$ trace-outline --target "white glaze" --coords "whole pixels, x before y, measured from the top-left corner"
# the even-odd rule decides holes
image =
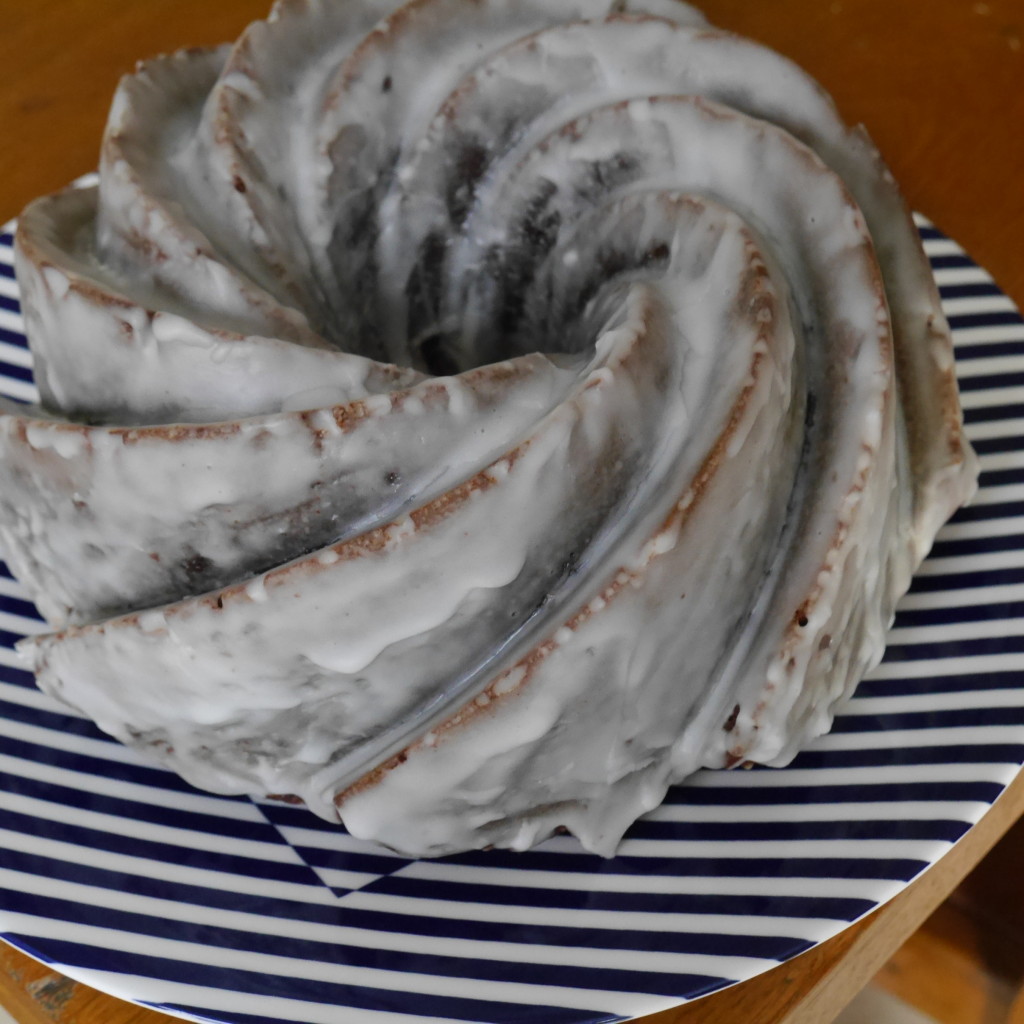
[[[333,350],[313,335],[285,336],[275,335],[275,324],[266,320],[249,323],[258,334],[239,334],[240,322],[219,312],[191,310],[186,302],[140,274],[124,279],[97,254],[95,243],[96,189],[71,190],[34,202],[19,219],[16,265],[26,325],[34,356],[36,379],[44,404],[69,416],[124,425],[184,422],[201,423],[282,411],[294,396],[324,385],[336,389],[336,405],[414,384],[422,375],[410,369],[379,364],[358,355]]]
[[[0,425],[0,541],[54,623],[78,624],[24,645],[42,686],[208,789],[299,794],[316,813],[410,854],[437,854],[492,844],[525,848],[566,826],[590,849],[610,854],[625,828],[696,767],[784,761],[829,726],[834,706],[880,656],[891,611],[940,524],[972,491],[976,465],[960,430],[949,340],[925,260],[893,180],[864,134],[847,130],[820,89],[784,59],[706,26],[692,9],[663,2],[390,0],[286,0],[233,47],[152,61],[120,85],[107,130],[99,192],[54,196],[26,212],[19,237],[19,273],[47,411],[4,410]],[[423,376],[444,358],[460,373],[442,381]],[[104,426],[76,427],[65,416],[86,416]]]
[[[0,422],[0,539],[16,574],[35,595],[41,611],[55,628],[206,591],[387,521],[399,511],[427,503],[484,467],[565,397],[574,377],[536,354],[496,368],[497,373],[474,372],[451,380],[430,380],[377,402],[359,401],[312,413],[286,413],[212,427],[126,428],[91,427],[23,415],[11,404]]]

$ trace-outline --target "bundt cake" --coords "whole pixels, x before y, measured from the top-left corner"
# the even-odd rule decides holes
[[[492,846],[526,849],[561,828],[608,855],[630,824],[697,768],[783,763],[830,726],[834,708],[880,658],[895,605],[944,520],[973,493],[977,465],[962,432],[950,337],[917,233],[894,180],[863,130],[846,128],[821,88],[782,56],[708,25],[694,9],[669,0],[284,0],[231,47],[183,52],[143,63],[117,89],[102,147],[98,186],[73,188],[30,204],[17,226],[17,273],[42,404],[0,409],[0,545],[53,629],[21,645],[42,688],[209,791],[301,798],[316,814],[412,856]]]

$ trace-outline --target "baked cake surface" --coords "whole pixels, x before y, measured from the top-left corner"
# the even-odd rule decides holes
[[[297,796],[318,814],[409,854],[433,855],[488,845],[526,848],[565,827],[590,849],[610,854],[626,827],[696,768],[786,763],[807,740],[828,730],[834,707],[880,658],[894,607],[941,524],[973,491],[977,468],[962,433],[949,336],[919,239],[895,183],[863,130],[846,128],[819,87],[780,55],[710,27],[695,10],[673,2],[419,0],[409,3],[285,0],[230,48],[184,52],[142,64],[117,90],[104,140],[99,185],[37,200],[18,223],[18,279],[43,402],[37,410],[5,404],[0,422],[0,542],[54,630],[23,645],[41,686],[205,789]]]

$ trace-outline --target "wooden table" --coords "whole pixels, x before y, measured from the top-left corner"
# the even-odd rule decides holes
[[[796,59],[827,87],[848,120],[865,122],[904,188],[909,202],[963,244],[1020,304],[1024,298],[1024,182],[1024,4],[1016,0],[771,0],[705,0],[704,8],[714,23],[761,40]],[[7,143],[0,151],[0,217],[14,216],[27,200],[93,168],[108,103],[117,78],[140,57],[186,45],[215,43],[234,38],[246,23],[264,14],[267,0],[135,0],[0,0],[0,121]],[[948,856],[888,905],[824,945],[756,979],[683,1008],[648,1018],[649,1024],[826,1024],[1024,811],[1024,782],[1021,778]],[[0,955],[0,1000],[22,1024],[154,1024],[171,1019],[95,993],[4,947]]]

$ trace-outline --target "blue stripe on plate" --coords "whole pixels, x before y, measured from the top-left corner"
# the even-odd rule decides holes
[[[78,807],[100,814],[110,815],[124,820],[147,821],[190,832],[217,835],[229,838],[276,842],[276,831],[266,823],[254,823],[212,814],[204,814],[138,800],[132,800],[102,795],[88,790],[89,776],[84,776],[76,787],[64,787],[51,782],[41,782],[0,772],[0,790],[34,798],[72,805],[76,802]],[[16,756],[16,743],[4,743],[4,755]],[[132,852],[135,844],[134,840],[126,840],[122,847],[123,852]]]
[[[222,853],[190,846],[188,834],[183,834],[173,843],[139,838],[128,831],[129,819],[123,819],[124,828],[117,831],[75,825],[62,820],[16,811],[5,807],[0,818],[0,828],[80,847],[83,851],[106,852],[174,865],[185,863],[193,869],[296,884],[317,886],[321,884],[305,865],[282,863],[231,852],[227,842]],[[6,794],[15,791],[3,784],[1,791]],[[51,804],[53,815],[59,812],[59,804]],[[8,782],[10,776],[0,775],[0,783]]]
[[[846,750],[806,750],[794,761],[792,767],[805,769],[886,767],[891,768],[947,764],[950,757],[963,757],[963,764],[1020,764],[1024,759],[1024,738],[1020,743],[1010,744],[989,743],[959,744],[949,743],[896,749],[887,747]]]
[[[784,840],[796,843],[809,840],[870,839],[886,839],[895,842],[913,839],[934,839],[952,843],[962,836],[967,827],[962,821],[934,820],[863,820],[852,824],[844,820],[822,821],[726,822],[719,823],[652,820],[641,821],[629,832],[630,838],[688,841],[717,841],[749,843]]]
[[[963,693],[965,706],[969,706],[973,695],[977,690],[1019,689],[1024,690],[1024,670],[1017,672],[986,672],[984,676],[974,675],[926,676],[920,679],[864,679],[857,691],[858,697],[888,696],[914,696],[932,692],[936,697],[944,693]]]
[[[53,741],[59,744],[61,735],[74,734],[78,736],[91,738],[115,748],[116,742],[99,730],[91,721],[65,713],[54,703],[52,711],[48,708],[36,708],[6,700],[0,702],[0,712],[11,721],[21,721],[54,731]],[[0,630],[0,639],[5,635]]]
[[[29,672],[23,669],[5,665],[2,669],[2,683],[23,689],[35,689],[35,683],[34,676]]]
[[[1003,585],[1016,585],[1024,582],[1024,569],[1011,568],[1001,569],[970,569],[970,557],[962,559],[962,568],[959,564],[956,570],[937,572],[916,577],[910,591],[914,595],[928,593],[991,588]],[[951,604],[955,603],[955,598],[951,598]]]
[[[831,735],[848,735],[852,733],[881,732],[915,730],[924,733],[928,730],[961,727],[975,728],[1002,725],[1024,725],[1024,707],[975,707],[952,709],[935,709],[885,714],[845,714],[836,718]],[[856,704],[851,704],[849,711],[856,711]]]
[[[988,553],[1013,551],[1018,549],[1018,539],[1015,534],[1008,533],[992,536],[985,536],[954,540],[939,540],[932,548],[931,556],[934,560],[949,558],[966,558],[973,555],[980,555]]]
[[[1024,450],[1024,435],[1008,433],[1002,436],[987,438],[976,438],[972,440],[973,447],[979,456],[1019,451]]]
[[[828,784],[795,786],[782,784],[756,789],[738,787],[732,788],[676,787],[665,800],[665,805],[730,808],[748,806],[787,805],[812,806],[816,804],[839,805],[846,803],[925,803],[929,802],[992,803],[1003,789],[999,783],[943,781],[936,782],[906,782],[839,784]],[[837,817],[844,812],[837,809]]]
[[[994,601],[990,604],[959,607],[905,608],[898,613],[894,624],[895,628],[906,628],[914,626],[951,624],[955,623],[1024,618],[1024,601],[1003,602]],[[1024,673],[1017,680],[1019,685],[1024,685]]]
[[[999,296],[1003,294],[993,282],[973,282],[971,283],[939,286],[940,297],[944,300],[957,298]]]
[[[127,891],[135,895],[228,911],[251,912],[253,897],[216,884],[213,875],[206,886],[151,876],[127,870],[116,870],[21,850],[8,844],[0,855],[0,868],[117,892]],[[319,924],[336,924],[337,912],[335,906],[280,899],[274,904],[275,918]]]
[[[3,755],[18,757],[38,763],[57,766],[79,785],[89,786],[91,777],[142,784],[150,791],[157,789],[170,792],[193,793],[192,788],[177,776],[157,767],[92,756],[60,747],[34,743],[8,736],[3,740]],[[0,716],[9,721],[21,721],[32,724],[40,724],[34,717],[35,708],[27,708],[7,702],[0,702]],[[59,744],[59,736],[53,736],[54,742]]]
[[[641,895],[631,890],[622,878],[637,877],[689,878],[722,875],[745,880],[765,877],[899,879],[909,877],[924,866],[920,861],[900,854],[900,846],[892,847],[890,857],[857,857],[853,855],[801,856],[798,843],[784,856],[772,856],[770,850],[752,842],[744,852],[737,846],[734,856],[720,852],[725,841],[702,837],[697,841],[710,844],[707,856],[687,854],[693,843],[679,846],[680,853],[672,854],[670,842],[657,844],[658,853],[644,856],[621,854],[613,861],[620,892],[589,893],[590,901],[606,898],[617,900],[620,907],[628,906]],[[564,875],[570,874],[599,875],[604,873],[590,854],[539,850],[528,869]],[[421,897],[440,882],[430,872],[426,878],[407,872],[396,872],[371,882],[372,891],[380,893],[415,892]],[[491,903],[494,890],[501,890],[507,899],[508,886],[499,884],[498,879],[490,878],[485,882],[452,882],[462,892],[478,894],[460,898]],[[520,871],[522,866],[480,860],[478,854],[470,853],[443,860],[442,865],[485,868],[489,874],[495,870]],[[554,897],[547,888],[530,889],[529,902],[536,900],[547,906]],[[674,897],[657,894],[671,907]],[[838,848],[856,853],[854,843]],[[564,893],[565,900],[575,899],[574,893]],[[528,897],[520,891],[519,898],[524,900]]]
[[[932,256],[930,260],[933,270],[959,269],[962,268],[974,268],[975,265],[971,259],[965,255],[942,255]]]
[[[3,599],[3,611],[24,617],[41,620],[35,607],[30,601],[11,596],[5,595]]]
[[[0,359],[0,377],[5,377],[14,380],[31,383],[34,379],[31,369],[11,364]]]
[[[1012,310],[981,313],[961,314],[954,314],[947,317],[950,326],[954,331],[969,328],[987,326],[1020,325],[1020,314]]]
[[[956,523],[977,522],[993,519],[1024,515],[1024,500],[1002,502],[994,502],[969,506],[959,511],[956,518]],[[992,479],[998,474],[986,474],[986,478],[983,482],[983,486],[992,487],[1007,482],[1016,482],[1024,478],[1024,471],[1017,469],[998,475],[1003,477],[1003,481]]]
[[[982,390],[988,390],[999,387],[1019,387],[1024,386],[1024,372],[965,377],[960,382],[960,389],[962,393],[972,392]]]
[[[1024,460],[1018,421],[1024,413],[1024,323],[1000,302],[998,288],[932,226],[920,220],[922,236],[943,251],[932,258],[965,368],[963,386],[978,452],[990,459],[981,486],[990,490],[943,535],[897,616],[895,644],[826,737],[798,756],[790,768],[703,776],[670,792],[662,810],[632,828],[619,858],[603,861],[560,839],[528,854],[478,852],[424,864],[393,856],[289,804],[197,795],[181,780],[117,745],[34,690],[30,676],[13,664],[0,669],[0,925],[16,943],[60,967],[100,971],[113,991],[131,995],[130,976],[147,979],[146,999],[185,1016],[230,1024],[331,1021],[334,1007],[349,1020],[372,1020],[372,1010],[427,1019],[543,1024],[598,1024],[698,996],[794,955],[872,909],[939,857],[998,795],[1024,753],[1024,661],[1024,628],[1024,562],[1002,565],[1023,550]],[[9,648],[38,616],[0,563],[0,644]],[[916,629],[979,623],[979,633],[961,641]],[[31,371],[2,362],[0,378],[26,383]],[[677,967],[659,971],[636,957],[677,957]],[[2,326],[0,342],[24,347],[22,335]],[[277,972],[266,970],[270,953],[290,957]],[[10,280],[9,250],[0,249],[0,276]],[[17,299],[5,295],[0,310],[17,311]]]
[[[982,472],[980,482],[982,488],[987,488],[1015,483],[1024,483],[1024,465],[1003,469],[987,469]],[[964,514],[972,510],[976,506],[969,506],[961,511],[959,518]]]
[[[567,910],[587,910],[610,911],[626,914],[638,912],[746,916],[752,917],[819,918],[851,921],[875,906],[869,901],[837,895],[832,898],[746,894],[723,894],[644,892],[542,888],[522,888],[512,885],[449,882],[444,880],[412,878],[398,875],[374,884],[374,893],[405,897],[411,900],[434,899],[460,904],[466,902],[502,906],[537,906]],[[743,879],[766,877],[779,879],[779,875],[766,874],[761,876],[743,875]],[[896,873],[886,878],[902,878],[902,873]]]
[[[969,407],[964,409],[964,421],[969,426],[979,423],[986,423],[999,420],[1015,419],[1024,417],[1024,403],[1012,402],[1006,404],[978,407]]]
[[[1002,636],[997,638],[977,637],[966,640],[954,640],[946,642],[919,643],[911,645],[892,644],[886,655],[887,664],[902,661],[919,661],[925,659],[939,659],[990,654],[1024,653],[1024,636]],[[1014,709],[1018,718],[1012,724],[1021,724],[1021,720],[1024,715],[1021,711]],[[966,710],[961,714],[968,715]]]
[[[1024,354],[1024,341],[1014,341],[1010,340],[958,346],[956,353],[957,362],[966,364],[973,360],[996,357],[1017,356]]]
[[[142,1003],[153,1009],[203,1021],[212,1021],[205,1009],[193,1005],[168,1003]],[[215,1020],[233,1024],[282,1024],[280,1017],[271,1017],[241,1013],[234,1011],[223,1011]],[[532,1018],[518,1017],[515,1020],[529,1020],[530,1024],[548,1024],[547,1019],[541,1016],[548,1008],[538,1007],[536,1016]],[[552,1024],[573,1024],[579,1018],[571,1016],[557,1016],[558,1011],[554,1011],[556,1015],[550,1018]],[[601,1024],[612,1024],[627,1019],[614,1015],[602,1014],[594,1020],[600,1020]]]

